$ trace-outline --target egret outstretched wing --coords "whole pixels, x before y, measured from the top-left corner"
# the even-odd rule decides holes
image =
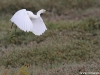
[[[36,35],[42,35],[43,32],[44,34],[45,30],[47,30],[46,26],[43,21],[41,17],[40,17],[38,18],[31,19],[31,20],[33,24],[33,28],[32,32]]]
[[[22,9],[18,11],[17,11],[10,20],[12,20],[10,21],[17,25],[17,27],[18,27],[22,30],[26,32],[27,30],[27,32],[32,31],[33,26],[32,22],[29,17],[26,11],[26,9]]]
[[[43,35],[41,34],[45,32],[46,29],[47,31],[47,29],[41,17],[40,18],[40,14],[46,12],[44,11],[46,10],[42,9],[37,12],[37,15],[35,15],[30,11],[26,11],[26,9],[22,9],[18,11],[13,15],[12,19],[11,17],[11,22],[12,22],[18,26],[16,27],[18,27],[22,30],[26,32],[26,31],[29,32],[29,31],[35,34],[36,35]]]

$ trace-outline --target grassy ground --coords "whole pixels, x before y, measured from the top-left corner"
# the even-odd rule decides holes
[[[66,5],[66,1],[64,0],[61,4],[61,1],[57,1],[57,3],[58,4],[54,4],[56,0],[51,1],[50,5],[46,5],[45,3],[39,2],[42,4],[34,6],[31,2],[30,5],[26,7],[25,6],[24,4],[28,2],[27,0],[19,2],[20,1],[13,1],[9,0],[8,2],[4,1],[0,2],[0,11],[2,11],[0,17],[0,75],[80,75],[80,72],[100,72],[100,65],[99,67],[100,61],[100,20],[99,16],[100,18],[99,12],[100,14],[99,5],[99,0],[89,0],[85,1],[75,0],[73,2],[70,0],[67,1],[67,7]],[[46,13],[42,16],[45,22],[48,29],[42,36],[35,36],[34,34],[30,33],[26,33],[22,31],[18,28],[16,34],[15,33],[15,27],[13,26],[12,30],[11,27],[11,22],[8,20],[10,19],[12,15],[10,15],[18,9],[19,9],[24,7],[31,10],[33,7],[34,9],[32,10],[37,10],[41,8],[42,5],[43,7],[47,6],[46,9],[51,8],[52,8],[52,12],[48,13]],[[11,13],[4,14],[8,12],[12,10]],[[59,3],[64,6],[58,6]],[[6,6],[1,5],[6,3]],[[62,9],[62,12],[59,11],[59,9]],[[68,10],[65,10],[65,6],[67,9]],[[7,10],[4,10],[7,9],[7,8],[11,8]],[[47,3],[49,2],[48,0]]]
[[[42,36],[36,36],[31,33],[25,33],[18,29],[17,30],[16,34],[13,38],[12,36],[16,33],[14,33],[14,26],[13,29],[10,28],[11,24],[11,23],[9,20],[11,16],[12,15],[7,15],[5,16],[1,16],[0,21],[0,64],[1,65],[0,70],[1,68],[0,73],[2,75],[32,75],[30,74],[35,75],[62,75],[60,74],[67,75],[77,75],[82,71],[96,71],[100,72],[99,60],[100,58],[100,34],[100,19],[98,18],[91,17],[82,19],[80,20],[65,20],[57,22],[55,21],[53,22],[49,21],[49,22],[44,18],[46,25],[48,29]],[[11,30],[10,34],[9,32],[8,34],[9,30]]]

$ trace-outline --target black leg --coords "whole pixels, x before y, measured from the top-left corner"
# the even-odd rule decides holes
[[[10,39],[11,42],[14,37],[15,37],[17,26],[15,26],[15,34],[12,35]],[[12,29],[14,23],[12,23],[11,28]],[[11,31],[10,30],[10,32],[11,32]]]
[[[12,29],[14,23],[12,23],[11,28]]]
[[[12,23],[11,28],[9,31],[8,29],[8,33],[10,33],[14,23]]]
[[[15,35],[16,33],[17,25],[15,28]]]
[[[14,38],[16,34],[17,25],[16,27],[15,25],[15,32],[11,38]]]

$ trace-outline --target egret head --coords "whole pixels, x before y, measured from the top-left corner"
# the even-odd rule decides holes
[[[42,9],[38,11],[37,14],[39,17],[41,13],[45,13],[47,11],[44,9]]]
[[[47,11],[44,9],[39,10],[42,12],[40,13],[45,13]]]

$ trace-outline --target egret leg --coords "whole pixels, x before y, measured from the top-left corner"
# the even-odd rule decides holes
[[[11,31],[12,30],[8,30],[8,35]],[[12,29],[14,23],[12,23],[11,28]]]
[[[16,34],[16,32],[17,26],[15,26],[15,32],[14,37]]]
[[[12,29],[14,23],[12,23],[11,28]]]
[[[15,37],[16,33],[17,26],[15,26],[15,32],[12,37],[12,38]]]
[[[17,27],[17,26],[15,28],[15,34],[12,35],[10,39],[10,43],[15,36]],[[14,23],[12,23],[11,28],[12,29]],[[10,31],[11,33],[11,30]]]
[[[15,28],[15,35],[16,33],[17,25]]]

